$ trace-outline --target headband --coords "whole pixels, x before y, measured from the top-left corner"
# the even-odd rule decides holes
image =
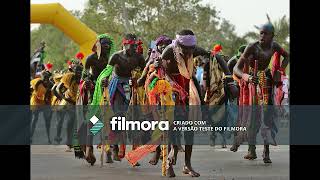
[[[131,44],[129,45],[134,44],[140,45],[143,44],[141,40],[140,39],[136,41],[132,39],[127,39],[123,38],[122,43],[124,45]]]
[[[175,43],[176,42],[177,42],[182,45],[187,46],[195,46],[196,44],[196,37],[193,35],[176,35]]]

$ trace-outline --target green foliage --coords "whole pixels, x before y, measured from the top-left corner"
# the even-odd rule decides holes
[[[117,47],[121,47],[121,42],[122,36],[126,33],[132,32],[138,35],[144,42],[144,49],[147,49],[150,41],[155,40],[160,34],[165,34],[174,39],[176,33],[183,29],[192,29],[197,37],[198,45],[209,50],[212,48],[213,44],[216,40],[224,41],[224,54],[233,55],[241,44],[246,43],[246,40],[236,35],[234,26],[224,19],[221,23],[219,17],[215,8],[208,5],[199,5],[200,0],[131,0],[124,2],[125,1],[113,0],[106,1],[100,0],[90,0],[85,9],[81,20],[92,29],[99,33],[107,32],[115,37]]]

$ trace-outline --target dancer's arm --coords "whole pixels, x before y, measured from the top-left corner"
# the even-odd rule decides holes
[[[249,63],[249,56],[253,55],[254,49],[254,44],[249,44],[244,51],[244,52],[240,57],[238,61],[234,67],[233,71],[236,76],[241,79],[243,79],[248,82],[253,82],[258,83],[258,78],[243,72],[242,70],[243,70],[245,63]]]

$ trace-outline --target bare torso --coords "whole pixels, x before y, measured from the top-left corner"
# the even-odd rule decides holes
[[[258,70],[263,70],[267,69],[270,63],[272,57],[275,52],[279,50],[279,46],[277,43],[273,42],[269,48],[265,48],[263,49],[257,41],[256,43],[252,44],[250,54],[248,57],[248,60],[250,67],[254,68],[254,64],[256,59],[258,62]]]
[[[89,56],[86,61],[85,68],[86,70],[90,70],[90,67],[92,70],[93,80],[97,80],[97,79],[100,74],[104,69],[107,65],[108,63],[108,59],[104,59],[102,58],[98,59],[98,56],[95,54],[93,54]]]
[[[115,74],[121,77],[131,77],[131,71],[138,67],[140,67],[142,71],[145,66],[145,62],[144,57],[140,54],[135,54],[131,56],[128,55],[123,52],[125,51],[120,51],[116,53],[112,56],[112,57],[109,64],[113,66],[114,66],[114,70]]]

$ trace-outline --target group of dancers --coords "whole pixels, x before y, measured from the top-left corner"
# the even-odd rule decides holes
[[[274,138],[276,131],[273,127],[272,118],[268,109],[262,106],[281,105],[285,95],[283,88],[283,78],[286,77],[285,70],[289,61],[289,53],[274,41],[274,27],[269,21],[260,27],[260,38],[255,42],[241,46],[236,54],[228,60],[222,53],[222,47],[220,43],[211,50],[206,50],[198,46],[196,36],[191,29],[180,30],[173,39],[165,35],[159,36],[155,41],[156,47],[148,51],[146,59],[143,54],[142,41],[134,34],[127,34],[123,37],[121,50],[116,51],[114,39],[108,34],[98,35],[92,49],[93,53],[85,59],[83,53],[78,53],[70,63],[67,72],[52,72],[52,64],[45,64],[37,75],[36,70],[32,71],[31,90],[31,104],[33,108],[31,127],[31,136],[33,135],[41,111],[39,107],[43,105],[52,106],[50,110],[43,111],[49,143],[51,144],[50,133],[50,123],[52,112],[57,112],[57,134],[54,140],[59,143],[61,142],[61,130],[65,115],[69,116],[67,126],[67,138],[68,152],[73,147],[76,157],[84,159],[93,166],[96,161],[92,142],[93,136],[87,129],[92,127],[87,119],[78,126],[74,124],[78,119],[74,108],[63,108],[76,105],[89,105],[96,113],[96,106],[108,105],[114,115],[126,115],[130,105],[155,106],[209,106],[220,105],[222,109],[224,104],[232,104],[237,106],[236,125],[248,127],[248,131],[234,133],[234,142],[230,150],[236,152],[241,143],[248,142],[248,154],[243,158],[251,160],[256,159],[256,137],[259,131],[264,137],[271,133],[272,141],[265,137],[263,156],[264,163],[271,163],[269,145],[276,145]],[[193,133],[183,133],[186,140],[184,150],[180,143],[173,142],[166,145],[156,144],[144,144],[140,141],[134,144],[130,152],[126,152],[126,145],[122,143],[109,144],[102,142],[99,146],[102,152],[106,151],[106,162],[111,163],[125,158],[134,166],[139,166],[138,160],[149,153],[154,153],[153,158],[148,162],[153,165],[157,164],[159,159],[163,159],[163,174],[172,177],[176,176],[172,166],[176,164],[178,151],[185,151],[185,161],[182,172],[196,178],[201,175],[192,168],[191,161],[193,142]],[[108,126],[108,121],[104,121],[107,134],[105,140],[111,141],[116,136],[124,136],[118,132],[112,132]],[[39,67],[45,45],[44,42],[37,52],[38,61],[33,61],[31,70]],[[159,120],[161,116],[148,108],[144,113],[144,119]],[[173,112],[181,120],[193,120],[188,114],[183,112]],[[79,141],[87,143],[74,143],[74,133]],[[84,110],[84,117],[89,117],[90,112]],[[214,142],[216,136],[214,132],[211,137]],[[249,107],[260,106],[253,111]],[[177,132],[177,138],[179,142],[181,134]],[[272,58],[272,69],[268,68]],[[208,113],[202,113],[203,117]]]

